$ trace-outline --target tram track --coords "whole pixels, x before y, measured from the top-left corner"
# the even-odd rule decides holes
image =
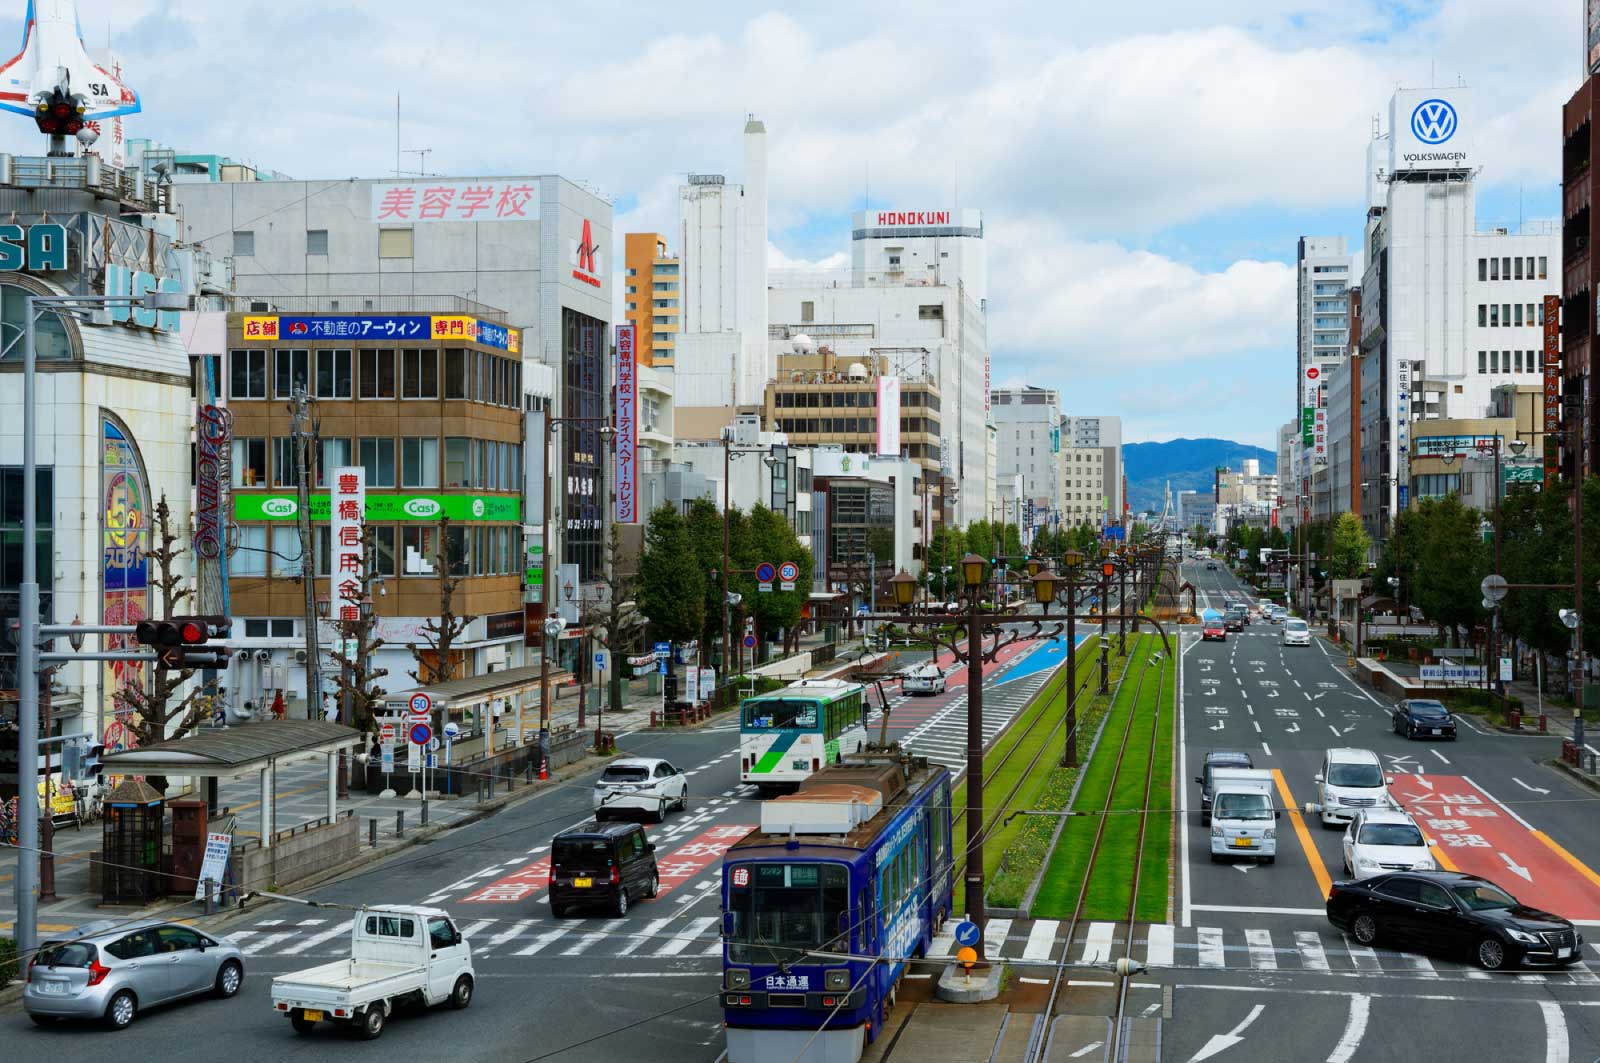
[[[1144,783],[1137,810],[1121,810],[1135,813],[1139,819],[1132,863],[1133,873],[1127,889],[1127,908],[1120,922],[1127,927],[1121,958],[1130,958],[1136,922],[1156,755],[1159,745],[1162,704],[1169,662],[1165,656],[1143,655],[1103,805],[1097,812],[1095,829],[1072,911],[1044,1010],[1044,1027],[1029,1046],[1028,1063],[1045,1063],[1050,1041],[1050,1027],[1067,973],[1065,964],[1082,921],[1109,824],[1117,812],[1117,785],[1130,759],[1129,745],[1135,729],[1144,683],[1154,674],[1156,693],[1148,747],[1143,750]],[[1119,1059],[1129,979],[1119,978],[1109,1059]]]

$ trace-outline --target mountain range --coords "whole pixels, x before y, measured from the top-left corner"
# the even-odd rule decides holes
[[[1178,492],[1183,490],[1212,491],[1216,466],[1225,465],[1237,471],[1245,459],[1259,459],[1262,473],[1276,472],[1276,454],[1260,447],[1217,438],[1180,439],[1163,442],[1130,443],[1123,446],[1123,456],[1129,503],[1134,513],[1149,509],[1159,514],[1163,506],[1165,490],[1170,482],[1175,504]]]

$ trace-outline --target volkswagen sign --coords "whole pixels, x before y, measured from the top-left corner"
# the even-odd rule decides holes
[[[1455,109],[1447,100],[1432,98],[1418,103],[1412,112],[1410,121],[1412,132],[1418,141],[1428,144],[1441,144],[1449,140],[1455,133],[1458,119]]]
[[[1392,179],[1405,180],[1406,173],[1445,170],[1458,171],[1471,169],[1474,163],[1471,157],[1470,90],[1463,86],[1446,89],[1400,90],[1393,95],[1390,110],[1390,168]]]
[[[436,516],[440,511],[441,507],[438,501],[428,498],[413,498],[404,503],[404,510],[409,516],[425,518]]]

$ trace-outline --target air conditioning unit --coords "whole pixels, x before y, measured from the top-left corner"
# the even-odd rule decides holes
[[[299,664],[305,664],[307,660],[307,652],[303,649],[297,649],[294,654],[295,661]]]
[[[271,654],[269,650],[265,649],[260,649],[254,652],[256,659],[261,662],[268,662],[271,658]],[[250,651],[241,651],[247,653]]]
[[[250,659],[252,651],[245,649],[241,649],[237,652],[236,656],[239,661],[246,661]]]
[[[272,308],[268,302],[262,301],[252,301],[250,304],[250,312],[255,313],[267,313],[271,312]]]

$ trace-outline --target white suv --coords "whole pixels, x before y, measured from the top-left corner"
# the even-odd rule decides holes
[[[1311,811],[1318,811],[1324,827],[1334,827],[1349,823],[1359,810],[1370,808],[1391,808],[1396,807],[1387,790],[1387,780],[1378,756],[1370,750],[1351,748],[1334,748],[1326,750],[1321,769],[1313,778],[1318,787],[1318,801]]]
[[[1288,617],[1284,622],[1281,644],[1285,646],[1311,646],[1311,639],[1309,624],[1302,618]]]
[[[602,820],[624,810],[642,811],[661,823],[669,809],[684,810],[687,806],[687,776],[667,761],[655,758],[632,757],[617,759],[608,764],[593,789],[593,807],[596,819]]]

